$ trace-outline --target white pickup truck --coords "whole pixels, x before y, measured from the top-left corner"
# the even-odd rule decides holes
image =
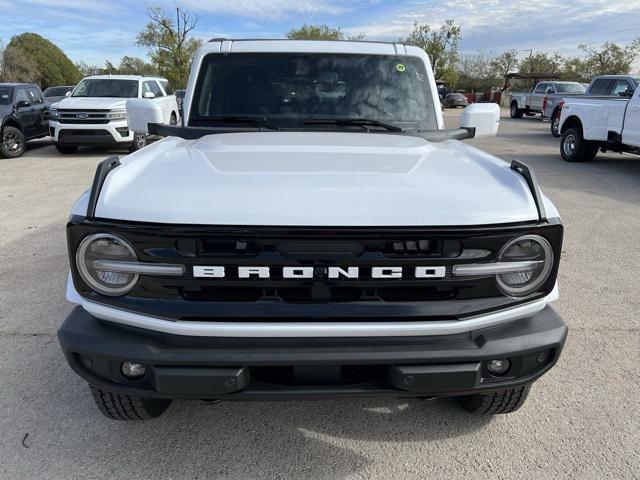
[[[609,150],[624,153],[640,154],[640,88],[636,88],[631,99],[622,95],[618,98],[608,97],[585,97],[567,98],[562,108],[560,120],[560,131],[562,135],[560,151],[564,160],[572,162],[584,162],[593,160],[599,150],[605,151]]]
[[[131,152],[138,150],[146,145],[147,137],[145,133],[132,131],[128,125],[126,110],[126,100],[132,98],[139,98],[158,106],[164,122],[176,125],[179,117],[179,111],[175,96],[167,94],[168,81],[163,78],[132,75],[101,75],[87,77],[80,82],[69,95],[50,109],[49,131],[58,151],[65,154],[75,153],[80,145],[104,145],[127,146]]]

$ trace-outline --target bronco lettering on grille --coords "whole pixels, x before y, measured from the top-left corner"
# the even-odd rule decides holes
[[[241,279],[270,279],[276,268],[279,274],[278,276],[285,279],[313,279],[317,277],[325,277],[332,280],[347,279],[361,279],[361,268],[356,266],[338,267],[313,267],[309,266],[291,267],[245,266],[232,267],[218,266],[193,266],[193,278],[227,278],[229,273],[233,273],[233,277]],[[370,270],[370,279],[400,279],[406,276],[410,270],[415,278],[425,279],[434,278],[444,278],[446,274],[446,266],[426,266],[410,267],[390,266],[384,267],[372,266]]]

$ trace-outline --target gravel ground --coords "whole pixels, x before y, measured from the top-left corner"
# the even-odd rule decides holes
[[[0,479],[53,479],[90,478],[127,479],[240,478],[350,479],[465,478],[640,478],[640,332],[640,282],[637,271],[640,264],[640,158],[602,154],[591,164],[567,164],[559,158],[558,140],[549,135],[549,125],[536,118],[514,120],[504,117],[498,137],[470,142],[506,160],[517,158],[534,166],[543,188],[562,213],[567,231],[560,275],[561,297],[555,307],[571,327],[561,362],[535,385],[525,406],[515,414],[482,419],[462,412],[450,401],[389,400],[263,403],[223,403],[211,407],[195,402],[176,402],[164,416],[152,422],[123,424],[107,420],[95,409],[86,386],[67,366],[55,338],[56,329],[71,308],[64,299],[67,264],[64,227],[68,211],[74,199],[89,186],[97,163],[108,155],[104,150],[82,150],[75,156],[60,156],[46,140],[33,143],[24,158],[0,161]],[[447,110],[447,122],[454,127],[460,111]]]

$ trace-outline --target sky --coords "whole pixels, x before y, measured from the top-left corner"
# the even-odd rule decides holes
[[[600,45],[606,41],[627,44],[640,34],[640,0],[377,0],[182,0],[181,5],[199,14],[199,23],[194,35],[205,40],[216,37],[243,38],[283,38],[288,30],[303,24],[327,24],[333,27],[340,27],[348,34],[365,34],[368,40],[396,40],[407,36],[415,21],[437,27],[445,20],[451,18],[462,27],[461,52],[482,50],[488,53],[499,53],[508,49],[517,49],[524,58],[530,50],[556,52],[567,55],[578,54],[578,44]],[[107,60],[117,63],[123,55],[146,57],[146,52],[135,45],[136,34],[143,29],[146,22],[145,9],[153,3],[174,11],[175,0],[0,0],[0,39],[6,44],[12,36],[27,31],[35,32],[56,43],[74,61],[82,60],[89,64],[102,65]]]

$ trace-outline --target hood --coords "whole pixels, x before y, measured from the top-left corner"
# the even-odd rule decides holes
[[[64,109],[81,109],[85,110],[102,109],[125,109],[127,98],[113,98],[91,97],[66,97],[57,103],[57,108]]]
[[[198,140],[167,138],[125,158],[120,166],[107,176],[96,207],[96,217],[134,221],[181,224],[305,226],[455,226],[496,224],[537,220],[538,216],[535,204],[525,180],[503,161],[456,141],[431,143],[421,138],[389,134],[302,132],[253,132],[210,135]]]

